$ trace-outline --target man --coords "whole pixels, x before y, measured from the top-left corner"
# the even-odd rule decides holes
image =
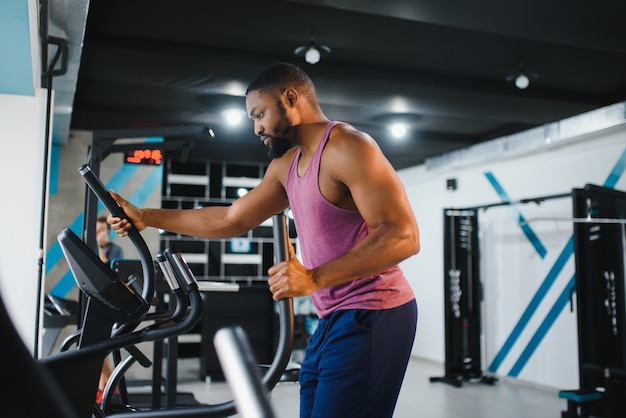
[[[103,216],[97,217],[96,228],[96,238],[98,246],[98,254],[102,262],[109,264],[110,261],[119,258],[123,258],[123,251],[121,247],[110,241],[109,236],[112,227],[107,222],[107,217]],[[112,369],[109,358],[107,356],[104,361],[102,370],[99,381],[98,391],[96,395],[96,403],[101,404],[104,390],[108,381],[112,374]]]
[[[246,92],[246,109],[254,124],[254,132],[270,149],[271,162],[260,184],[228,207],[210,207],[188,210],[138,209],[111,190],[111,194],[139,230],[149,226],[183,234],[207,238],[236,237],[255,227],[271,216],[288,208],[292,210],[302,252],[302,263],[295,257],[291,247],[291,258],[270,268],[268,284],[274,299],[311,295],[320,319],[317,327],[307,346],[300,374],[300,416],[324,418],[383,418],[392,416],[413,344],[417,319],[417,308],[413,292],[397,264],[420,251],[418,227],[401,181],[372,138],[349,125],[327,119],[320,108],[312,81],[299,67],[286,63],[277,63],[267,68],[252,81]],[[109,215],[108,221],[120,236],[126,236],[131,223]]]
[[[109,234],[111,230],[111,226],[107,222],[107,218],[103,216],[97,217],[96,228],[96,236],[98,247],[98,253],[101,260],[106,263],[114,259],[123,257],[123,249],[109,240]]]

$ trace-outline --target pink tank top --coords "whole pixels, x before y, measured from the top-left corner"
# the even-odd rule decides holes
[[[369,233],[368,227],[358,211],[346,210],[338,207],[326,200],[321,194],[318,182],[320,162],[324,148],[329,138],[331,129],[340,122],[330,122],[324,130],[320,143],[314,154],[306,171],[302,177],[298,176],[297,167],[301,149],[297,149],[289,169],[287,179],[287,193],[298,236],[303,265],[308,269],[312,269],[344,254]],[[409,283],[397,265],[377,275],[361,278],[345,284],[319,290],[311,296],[319,317],[324,317],[337,310],[356,309],[380,310],[396,307],[406,303],[413,299],[414,295]]]

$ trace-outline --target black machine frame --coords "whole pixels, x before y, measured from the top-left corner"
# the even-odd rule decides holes
[[[131,140],[122,142],[121,139],[160,136],[164,138],[164,142],[158,144],[159,148],[165,153],[181,151],[183,156],[187,155],[193,147],[195,139],[210,137],[210,129],[204,125],[191,125],[187,126],[157,127],[150,128],[95,130],[92,135],[92,142],[88,151],[88,160],[84,167],[88,167],[94,178],[99,178],[102,162],[111,155],[117,153],[121,154],[145,146],[144,142]],[[91,248],[97,248],[96,235],[96,221],[98,214],[99,199],[92,188],[86,183],[85,190],[82,232],[83,230],[83,241]],[[173,361],[168,361],[168,366],[166,371],[168,392],[165,397],[165,404],[170,407],[175,406],[177,401],[175,393],[175,377],[177,373],[176,366]],[[160,380],[163,370],[162,362],[156,362],[153,366],[152,392],[158,393],[161,384]],[[86,304],[85,297],[81,291],[79,295],[77,321],[80,325],[85,314]],[[177,348],[177,338],[168,338],[168,357],[175,357]],[[164,358],[164,344],[156,343],[154,347],[154,358]],[[154,396],[151,403],[152,408],[161,408],[161,396]],[[115,360],[119,361],[119,353],[113,352]],[[124,380],[120,384],[125,385]]]
[[[483,374],[481,337],[482,331],[481,319],[482,285],[480,279],[480,254],[478,234],[478,208],[468,209],[444,209],[444,271],[445,323],[445,375],[441,377],[431,377],[430,382],[443,382],[458,387],[462,386],[464,381],[482,382],[488,384],[494,384],[498,379]]]
[[[604,187],[589,184],[581,189],[573,189],[574,239],[576,274],[576,292],[578,335],[579,379],[580,388],[575,391],[562,391],[562,397],[570,399],[568,411],[563,411],[564,416],[598,416],[610,418],[626,416],[626,214],[626,193]],[[575,407],[571,400],[578,400]],[[580,415],[572,409],[580,410]]]

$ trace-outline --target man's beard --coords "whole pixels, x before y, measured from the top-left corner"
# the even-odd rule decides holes
[[[273,159],[275,158],[279,158],[292,147],[292,145],[287,137],[287,135],[291,128],[291,124],[285,115],[286,113],[282,103],[277,104],[281,117],[278,121],[274,129],[278,136],[271,136],[271,144],[268,156]]]
[[[268,152],[268,156],[273,159],[275,158],[279,158],[293,146],[286,137],[271,137],[271,144],[270,148]]]

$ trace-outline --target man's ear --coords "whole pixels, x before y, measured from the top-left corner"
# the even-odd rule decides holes
[[[294,107],[298,99],[298,95],[297,91],[292,88],[288,88],[285,92],[285,95],[287,102],[290,106],[290,107]]]

